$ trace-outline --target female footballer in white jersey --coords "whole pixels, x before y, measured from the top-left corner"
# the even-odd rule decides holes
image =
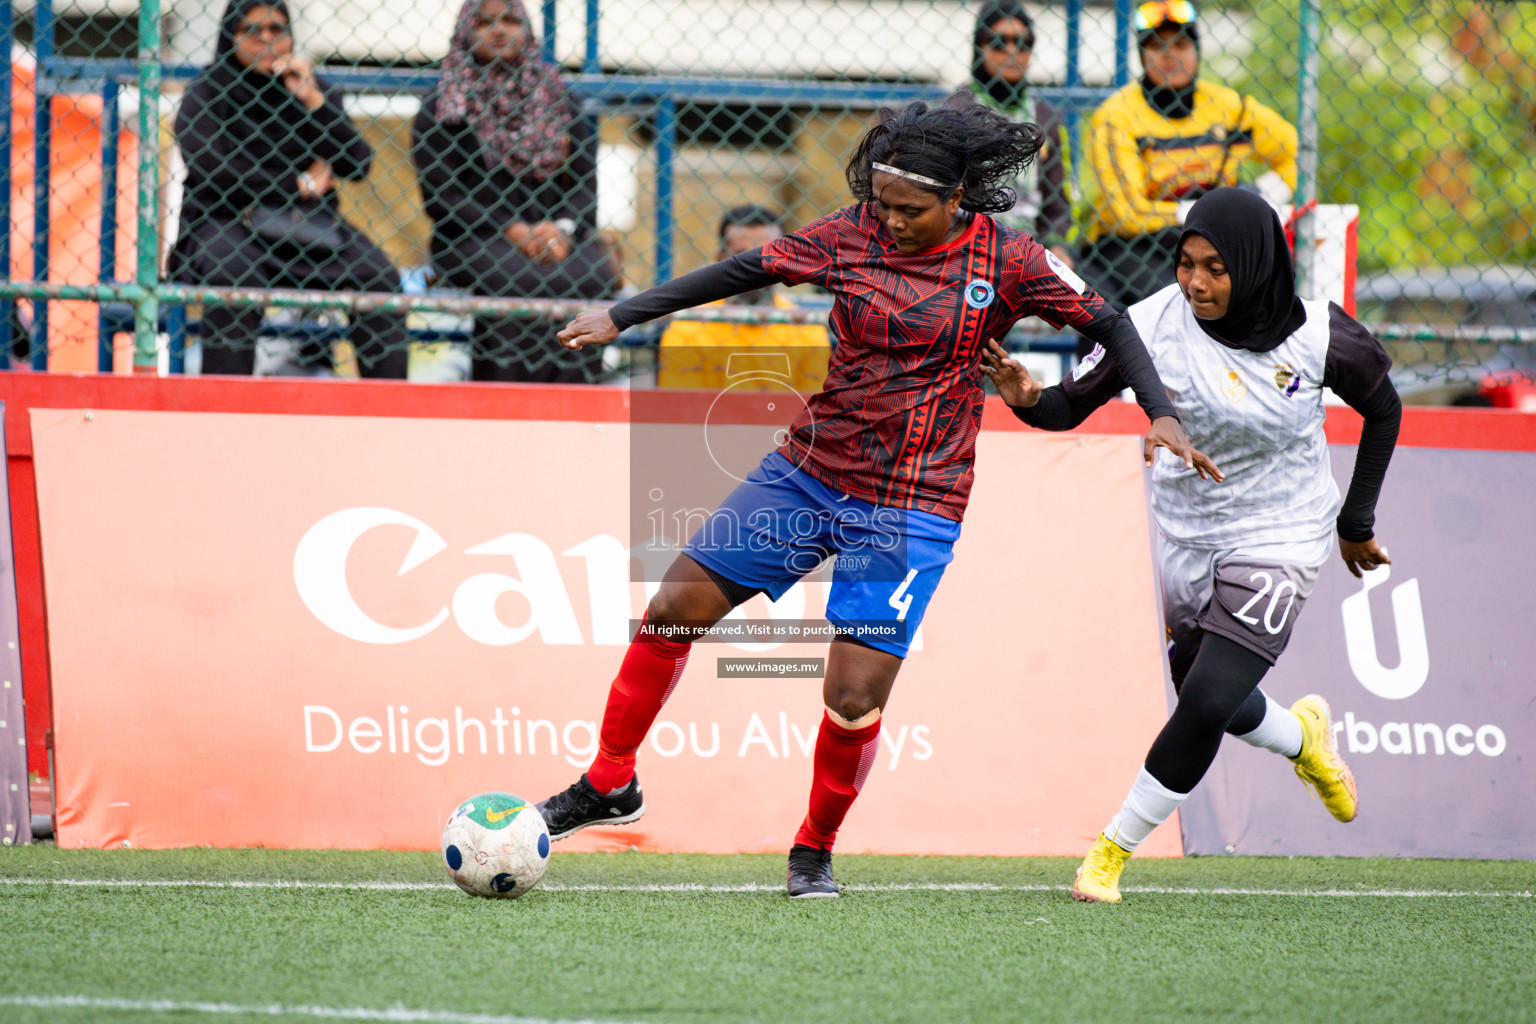
[[[1119,874],[1137,846],[1178,808],[1213,762],[1224,732],[1288,757],[1337,820],[1352,821],[1358,808],[1355,780],[1336,750],[1328,704],[1313,694],[1284,709],[1257,686],[1287,643],[1293,624],[1335,544],[1354,575],[1390,562],[1373,537],[1374,507],[1397,438],[1401,403],[1387,375],[1391,360],[1376,339],[1335,303],[1297,299],[1290,255],[1277,214],[1257,193],[1222,187],[1197,200],[1186,219],[1176,259],[1176,282],[1127,310],[1153,357],[1153,361],[1194,443],[1225,471],[1221,483],[1206,482],[1177,459],[1159,458],[1152,470],[1152,504],[1160,535],[1161,579],[1178,705],[1153,744],[1119,813],[1105,826],[1078,872],[1072,895],[1084,901],[1120,902]],[[1098,348],[1061,384],[1045,389],[993,342],[984,369],[1020,420],[1045,430],[1070,430],[1126,386],[1113,360]],[[1348,494],[1342,502],[1329,465],[1322,400],[1328,387],[1365,418]]]

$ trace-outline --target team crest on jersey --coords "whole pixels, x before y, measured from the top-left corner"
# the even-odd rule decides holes
[[[1286,398],[1293,396],[1299,388],[1301,379],[1289,364],[1282,364],[1276,368],[1274,376],[1276,384]]]
[[[1247,386],[1241,371],[1228,368],[1224,368],[1223,385],[1223,390],[1227,397],[1234,402],[1242,399],[1247,393]]]
[[[995,290],[991,283],[983,279],[975,279],[968,284],[965,289],[965,298],[967,305],[974,309],[983,309],[990,305],[995,297]]]

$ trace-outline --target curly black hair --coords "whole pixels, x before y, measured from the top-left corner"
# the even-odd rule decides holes
[[[931,108],[920,100],[898,109],[881,108],[875,125],[865,134],[845,170],[852,196],[866,202],[875,199],[871,185],[872,163],[884,163],[941,182],[935,186],[914,182],[914,186],[948,199],[957,187],[964,189],[959,208],[973,212],[993,213],[1010,211],[1018,200],[1012,184],[1035,159],[1045,139],[1041,127],[1031,122],[1016,123],[982,105]]]

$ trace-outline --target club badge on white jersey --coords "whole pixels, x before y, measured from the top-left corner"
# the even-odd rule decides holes
[[[1160,454],[1155,465],[1153,503],[1160,529],[1175,541],[1197,547],[1308,541],[1330,535],[1341,498],[1328,465],[1322,383],[1329,343],[1327,303],[1307,303],[1307,322],[1273,350],[1261,353],[1226,347],[1204,333],[1176,285],[1171,285],[1128,309],[1190,437],[1227,475],[1220,485],[1201,480],[1178,460]]]

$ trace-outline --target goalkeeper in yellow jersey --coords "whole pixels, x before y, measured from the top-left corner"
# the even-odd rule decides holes
[[[1280,113],[1223,85],[1199,80],[1200,38],[1196,9],[1188,0],[1158,0],[1138,5],[1133,16],[1144,74],[1109,97],[1092,116],[1088,158],[1098,189],[1078,270],[1112,304],[1125,308],[1170,284],[1180,230],[1179,202],[1195,199],[1216,187],[1237,184],[1239,166],[1250,159],[1266,166],[1256,184],[1271,202],[1286,203],[1297,182],[1297,131]]]

